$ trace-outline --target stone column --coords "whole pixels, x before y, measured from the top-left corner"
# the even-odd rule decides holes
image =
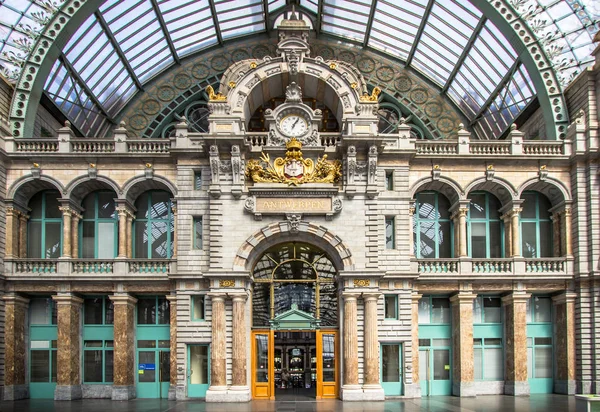
[[[58,208],[62,212],[63,220],[63,237],[62,258],[70,258],[72,255],[72,249],[71,251],[72,244],[72,240],[71,236],[72,230],[72,218],[73,210],[68,206],[62,206]]]
[[[12,207],[6,207],[6,234],[5,257],[8,258],[19,258],[19,245],[18,241],[19,237],[19,216],[20,212],[16,209]]]
[[[73,213],[72,218],[72,238],[73,240],[71,249],[72,251],[72,257],[76,259],[79,258],[79,222],[83,216],[78,213]]]
[[[419,385],[420,376],[419,363],[419,334],[418,321],[419,300],[421,299],[422,295],[416,292],[413,292],[411,298],[412,306],[412,315],[411,317],[412,327],[412,383],[415,385]]]
[[[512,249],[511,217],[507,214],[505,214],[500,217],[502,220],[504,225],[505,255],[507,257],[512,257],[512,253],[513,247]]]
[[[28,311],[29,299],[13,294],[2,296],[5,304],[5,328],[4,332],[5,348],[4,381],[4,387],[3,400],[16,400],[29,398],[29,387],[26,381],[26,353],[28,353],[25,340],[25,332],[26,320]]]
[[[112,400],[127,400],[135,398],[135,320],[134,316],[137,299],[127,294],[126,293],[109,296],[114,305],[114,377],[111,396]]]
[[[211,383],[206,395],[206,402],[222,402],[226,397],[227,392],[226,373],[226,326],[225,303],[225,294],[221,293],[209,293],[212,305],[212,320],[211,324],[212,334],[211,361]]]
[[[561,221],[560,214],[555,212],[550,217],[552,222],[553,240],[553,256],[557,257],[561,256],[561,249],[564,250],[563,241],[564,243],[564,237],[561,231]]]
[[[380,362],[378,331],[377,303],[381,293],[363,293],[364,307],[365,311],[364,320],[364,381],[363,385],[364,399],[373,401],[378,400],[385,401],[385,396],[380,381],[380,372],[379,368]]]
[[[19,249],[18,253],[20,258],[27,258],[27,222],[29,218],[28,214],[20,213],[19,216]]]
[[[349,293],[347,292],[343,294],[344,303],[343,336],[343,384],[341,390],[341,396],[342,400],[363,400],[362,391],[358,379],[358,358],[357,303],[358,293]]]
[[[526,314],[527,302],[531,295],[521,291],[515,291],[511,295],[503,297],[502,300],[505,310],[505,394],[517,396],[528,396],[530,392],[528,380],[527,361],[527,333],[526,329],[527,323]]]
[[[460,292],[450,298],[452,309],[452,317],[453,363],[452,367],[453,375],[453,387],[452,389],[453,395],[463,397],[476,396],[476,392],[474,384],[473,321],[473,302],[477,295],[470,292]]]
[[[410,206],[409,209],[409,242],[410,246],[409,251],[409,255],[412,257],[416,256],[414,252],[415,250],[414,238],[413,227],[414,215],[416,211],[416,206],[415,208],[414,200],[411,200]]]
[[[569,257],[573,255],[572,250],[572,241],[571,237],[572,223],[571,208],[566,208],[563,212],[561,218],[562,228],[562,232],[564,239],[564,255]]]
[[[554,392],[562,394],[572,395],[576,393],[576,370],[575,325],[575,300],[578,294],[571,292],[565,292],[552,298],[554,306],[556,333],[556,338],[554,350],[556,361],[556,377],[554,381]]]
[[[454,232],[454,256],[456,257],[460,255],[460,225],[457,212],[456,214],[455,212],[451,217],[452,223],[455,229]]]
[[[57,322],[58,336],[57,359],[57,385],[55,391],[55,400],[73,400],[82,398],[81,379],[80,372],[81,368],[80,364],[81,356],[80,346],[81,326],[81,309],[84,300],[70,293],[60,293],[52,296],[57,305]]]
[[[511,226],[512,248],[512,256],[517,257],[521,256],[520,249],[520,239],[519,220],[519,216],[522,210],[521,208],[514,208],[509,213],[511,221]]]
[[[177,378],[177,295],[167,295],[166,298],[169,302],[170,312],[170,385],[168,395],[168,400],[176,400]]]
[[[229,395],[231,401],[246,402],[251,400],[251,395],[250,390],[247,384],[247,354],[248,352],[246,342],[247,336],[245,307],[248,296],[245,292],[238,294],[232,294],[233,306],[232,335],[232,369],[234,372],[232,376],[232,384]]]
[[[459,229],[460,234],[459,241],[459,257],[464,257],[468,256],[467,249],[467,236],[466,217],[469,209],[461,207],[458,211]]]
[[[127,215],[126,232],[126,254],[127,258],[131,258],[133,257],[132,250],[132,226],[134,218],[134,215],[130,212],[129,211]]]
[[[173,204],[172,209],[172,216],[174,224],[174,232],[172,241],[173,245],[173,252],[172,257],[173,259],[177,257],[177,238],[178,230],[177,213],[177,209],[174,203],[176,201],[172,200]]]
[[[118,253],[118,258],[127,258],[127,245],[129,240],[127,236],[127,216],[128,214],[126,208],[121,206],[117,208],[119,220],[119,224]]]

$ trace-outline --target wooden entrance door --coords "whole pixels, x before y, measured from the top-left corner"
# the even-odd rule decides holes
[[[252,336],[252,395],[254,399],[274,399],[274,342],[273,331],[253,331]]]
[[[338,346],[338,331],[316,331],[316,337],[317,359],[317,399],[330,398],[337,398],[338,394],[338,375],[339,365]]]

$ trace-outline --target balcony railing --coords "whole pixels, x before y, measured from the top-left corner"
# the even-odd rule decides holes
[[[5,274],[9,276],[24,277],[31,276],[36,277],[45,276],[59,276],[92,278],[140,276],[160,277],[175,273],[176,260],[160,259],[5,259]]]
[[[573,274],[573,257],[541,258],[534,259],[519,257],[513,258],[478,259],[472,258],[432,259],[413,259],[419,274],[419,278],[446,278],[450,276],[476,278],[480,277],[501,278],[542,277],[557,278],[571,278]]]

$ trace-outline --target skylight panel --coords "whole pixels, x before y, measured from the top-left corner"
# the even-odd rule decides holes
[[[413,44],[425,11],[425,5],[421,4],[408,2],[400,4],[396,4],[380,0],[377,4],[377,10],[375,11],[368,45],[383,51],[400,57],[405,60],[410,52]]]
[[[262,0],[238,0],[234,1],[226,0],[215,0],[215,9],[217,13],[217,17],[222,38],[226,39],[257,31],[265,30],[265,21]]]
[[[326,0],[323,7],[322,24],[322,30],[358,41],[363,43],[371,8],[371,0]]]
[[[286,1],[284,0],[269,0],[268,3],[268,8],[269,12],[271,12],[280,8],[286,5]]]
[[[303,0],[301,5],[305,7],[310,11],[316,14],[318,13],[318,5],[317,0]]]
[[[163,13],[163,17],[171,38],[179,56],[182,56],[217,43],[216,32],[208,0],[196,1],[189,1],[183,4],[178,1],[164,1],[159,4],[159,8]]]

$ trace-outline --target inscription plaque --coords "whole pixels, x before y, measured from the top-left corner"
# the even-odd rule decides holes
[[[332,209],[332,198],[328,197],[316,198],[293,198],[271,197],[269,198],[257,198],[255,212],[262,213],[287,213],[291,212],[306,213],[331,213]]]

